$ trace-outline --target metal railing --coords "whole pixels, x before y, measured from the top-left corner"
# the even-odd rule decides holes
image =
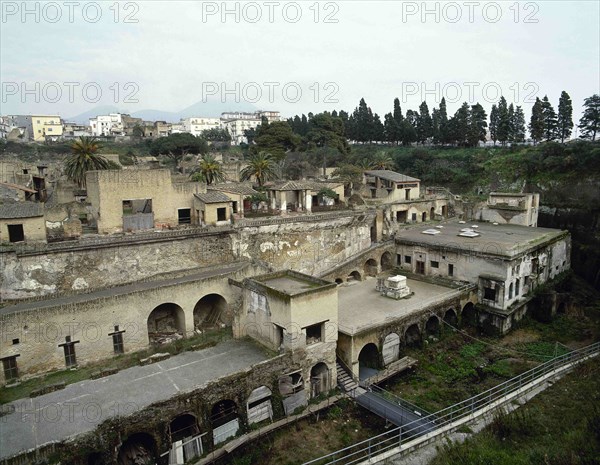
[[[457,426],[459,421],[463,423],[505,403],[513,397],[520,395],[532,389],[542,381],[568,369],[574,364],[581,362],[598,355],[600,351],[600,341],[584,348],[572,351],[543,363],[513,378],[470,398],[434,413],[343,449],[304,463],[303,465],[323,464],[356,464],[373,458],[383,453],[388,452],[392,453],[395,448],[399,452],[402,445],[423,436],[423,441],[428,440]],[[435,429],[428,431],[422,427],[427,422],[435,423]]]

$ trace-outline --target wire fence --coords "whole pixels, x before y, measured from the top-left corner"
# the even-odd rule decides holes
[[[387,452],[391,455],[400,451],[402,446],[409,442],[420,438],[424,441],[455,428],[459,425],[503,404],[507,401],[532,389],[543,381],[559,373],[568,369],[573,365],[598,355],[600,348],[600,342],[588,346],[565,354],[543,363],[513,378],[477,395],[432,414],[425,416],[411,422],[345,448],[305,463],[302,465],[347,464],[357,464],[376,457]],[[424,428],[423,424],[432,424],[434,428]]]

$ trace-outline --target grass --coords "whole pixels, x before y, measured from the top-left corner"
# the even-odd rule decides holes
[[[24,380],[18,384],[11,387],[4,386],[0,388],[0,405],[30,396],[32,392],[48,386],[61,383],[70,384],[90,379],[97,372],[114,369],[121,370],[139,365],[140,360],[157,353],[168,353],[174,355],[191,350],[199,350],[214,346],[220,342],[232,338],[230,327],[205,332],[193,337],[181,339],[170,344],[159,346],[154,346],[145,350],[118,355],[112,359],[86,365],[73,369],[69,369],[51,372],[43,376]]]
[[[299,465],[307,461],[368,438],[381,432],[385,426],[385,422],[380,418],[367,413],[348,399],[342,399],[327,410],[310,416],[291,425],[266,436],[261,436],[260,441],[245,446],[215,463],[219,465],[248,465],[252,464],[271,465]]]
[[[574,371],[540,394],[524,406],[509,414],[498,415],[481,433],[468,439],[463,444],[448,444],[439,449],[438,454],[430,465],[476,465],[492,463],[496,465],[570,465],[599,463],[600,455],[600,361],[596,358],[577,367]]]

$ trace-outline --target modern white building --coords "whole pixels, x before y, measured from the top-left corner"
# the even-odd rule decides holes
[[[122,116],[120,113],[113,113],[108,115],[99,115],[96,117],[89,120],[92,136],[98,137],[105,136],[122,135],[124,131]]]
[[[199,136],[203,133],[201,132],[212,129],[219,129],[223,126],[220,118],[208,117],[191,117],[189,118],[181,119],[179,123],[183,124],[184,130],[183,132],[187,132],[195,136]]]

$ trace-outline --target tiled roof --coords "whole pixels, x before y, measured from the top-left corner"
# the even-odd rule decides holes
[[[26,218],[43,216],[44,214],[43,204],[35,202],[14,202],[3,200],[0,204],[0,219],[7,219]]]
[[[366,175],[379,177],[379,178],[395,182],[418,182],[421,180],[416,178],[405,175],[389,170],[370,170],[365,172]]]
[[[243,195],[253,195],[259,193],[250,186],[250,185],[242,183],[228,183],[226,184],[217,184],[208,186],[207,189],[209,190],[233,193]]]
[[[210,191],[206,193],[196,194],[195,193],[195,197],[206,204],[215,203],[228,203],[232,200],[226,195],[221,192],[217,191]]]
[[[342,185],[342,183],[328,182],[306,181],[286,181],[281,183],[275,183],[267,187],[268,189],[273,190],[287,191],[298,190],[311,190],[316,191],[327,188],[333,189]]]

